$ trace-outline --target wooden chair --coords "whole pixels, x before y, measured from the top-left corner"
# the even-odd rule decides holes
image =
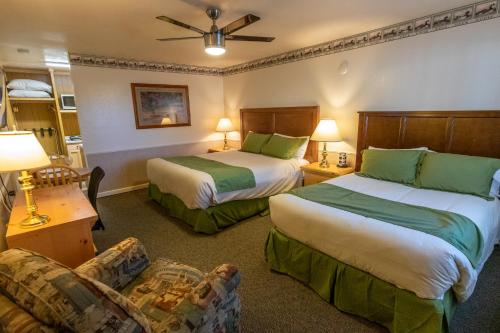
[[[80,188],[82,188],[82,180],[80,174],[76,170],[65,165],[52,165],[52,166],[31,170],[31,174],[33,175],[35,187],[37,188],[41,188],[57,186],[75,183],[78,182]]]

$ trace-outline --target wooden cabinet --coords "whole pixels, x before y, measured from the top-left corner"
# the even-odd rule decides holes
[[[327,168],[323,168],[319,167],[319,163],[317,161],[316,163],[312,163],[302,167],[301,168],[304,174],[304,186],[320,183],[333,178],[344,175],[354,172],[354,167],[340,168],[334,165],[331,165]]]
[[[53,259],[72,268],[76,267],[95,256],[95,252],[91,229],[97,218],[97,214],[86,197],[76,183],[67,185],[32,190],[37,204],[39,214],[44,214],[50,216],[50,221],[42,226],[27,228],[20,227],[20,221],[26,217],[25,199],[23,193],[19,192],[16,197],[10,218],[6,235],[7,244],[9,248],[22,248],[36,252]]]

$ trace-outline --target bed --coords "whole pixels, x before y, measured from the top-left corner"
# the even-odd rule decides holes
[[[418,188],[352,174],[327,181],[327,184],[374,197],[463,215],[472,221],[480,232],[484,241],[481,254],[473,265],[463,252],[444,240],[429,234],[315,202],[290,194],[280,194],[270,199],[271,218],[273,225],[266,244],[266,257],[273,270],[287,274],[307,284],[324,299],[343,311],[359,315],[383,325],[393,332],[438,332],[447,330],[456,305],[467,300],[473,292],[478,275],[500,237],[500,201],[496,199],[490,201],[471,195]],[[425,146],[434,151],[500,158],[500,112],[493,111],[479,112],[361,112],[359,116],[357,159],[356,170],[360,169],[362,160],[361,151],[371,146],[396,149]]]
[[[256,184],[247,185],[243,184],[230,184],[224,185],[230,177],[221,172],[219,182],[214,176],[200,170],[195,170],[171,158],[157,158],[147,161],[147,172],[150,183],[149,192],[151,198],[166,208],[170,216],[180,219],[193,227],[194,231],[209,234],[216,233],[229,226],[256,215],[268,213],[268,197],[287,191],[302,184],[301,166],[317,160],[318,151],[317,143],[310,141],[303,159],[295,159],[285,160],[264,155],[237,151],[219,152],[199,155],[194,157],[229,165],[235,168],[236,181],[245,182],[241,178],[245,176],[240,169],[250,170]],[[272,134],[277,133],[294,137],[311,136],[319,120],[319,106],[310,107],[293,107],[244,109],[240,110],[241,128],[241,137],[243,141],[249,132]],[[226,168],[223,172],[230,172]]]

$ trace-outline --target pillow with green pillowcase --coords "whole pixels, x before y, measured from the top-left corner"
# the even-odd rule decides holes
[[[487,199],[494,199],[490,196],[490,192],[494,174],[500,167],[500,159],[443,153],[428,153],[423,160],[416,183],[417,187],[475,195]]]
[[[263,146],[268,142],[272,135],[273,134],[263,134],[251,132],[249,132],[246,137],[244,141],[242,146],[241,151],[253,153],[260,154]]]
[[[416,178],[419,165],[423,157],[427,153],[423,150],[399,150],[395,149],[387,150],[373,150],[371,149],[362,151],[362,162],[360,171],[358,175],[377,179],[407,184],[414,184]]]
[[[294,157],[297,152],[301,147],[308,139],[307,137],[288,137],[280,135],[272,135],[268,142],[263,146],[262,150],[262,154],[273,157],[276,157],[282,159],[290,159]]]

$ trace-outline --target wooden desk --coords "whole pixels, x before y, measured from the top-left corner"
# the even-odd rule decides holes
[[[20,228],[19,222],[26,217],[25,199],[23,193],[19,192],[16,196],[7,229],[6,237],[8,248],[21,247],[42,254],[70,267],[74,268],[95,256],[91,228],[97,220],[98,215],[76,183],[74,184],[32,190],[37,204],[39,214],[44,214],[50,216],[50,221],[44,225],[33,228]]]

